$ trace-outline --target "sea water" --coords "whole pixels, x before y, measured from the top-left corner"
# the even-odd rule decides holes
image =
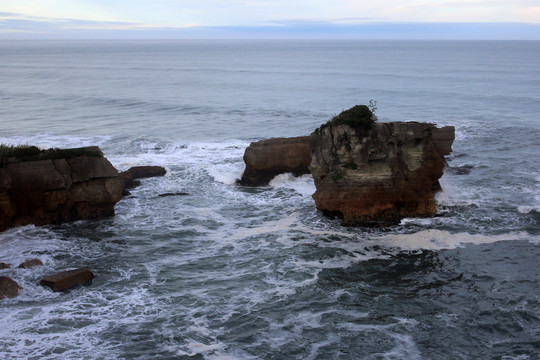
[[[137,165],[160,165],[168,169],[165,177],[147,179],[117,204],[115,217],[98,221],[79,221],[58,226],[22,226],[0,233],[0,261],[11,263],[13,268],[0,270],[23,286],[18,297],[0,302],[0,358],[11,359],[534,359],[540,355],[540,42],[324,41],[66,41],[58,42],[0,42],[0,143],[29,144],[45,148],[99,145],[112,164],[121,171]],[[327,218],[317,211],[311,196],[315,189],[311,176],[279,175],[266,187],[250,188],[235,185],[243,170],[243,152],[250,142],[263,138],[307,135],[339,111],[376,99],[378,121],[417,121],[456,126],[456,138],[442,181],[443,191],[437,195],[439,216],[427,219],[405,219],[398,225],[381,229],[341,227],[339,219]],[[90,267],[96,276],[92,285],[56,294],[38,284],[44,275],[76,267]],[[45,266],[18,270],[16,265],[29,258],[39,258]],[[189,196],[159,197],[164,192],[187,192]]]

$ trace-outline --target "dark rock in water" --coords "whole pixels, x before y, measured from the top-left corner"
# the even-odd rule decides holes
[[[309,174],[309,165],[311,161],[309,143],[310,145],[310,136],[286,138],[277,138],[259,141],[251,143],[246,149],[243,157],[246,167],[242,177],[239,181],[239,185],[250,186],[261,186],[266,185],[277,175],[284,173],[291,173],[295,176]]]
[[[13,280],[9,278],[4,276],[0,276],[0,300],[2,300],[7,297],[8,298],[13,298],[17,296],[19,292],[20,288],[21,290],[23,288],[18,285],[18,283]]]
[[[50,288],[54,291],[60,291],[74,287],[80,284],[85,284],[89,283],[94,279],[94,275],[90,269],[86,268],[65,271],[48,276],[42,279],[40,283],[42,286],[46,286]]]
[[[449,168],[450,172],[456,175],[468,175],[474,167],[473,165],[469,165],[465,164],[467,165],[463,165],[456,167],[451,167]]]
[[[28,259],[19,265],[18,268],[24,268],[26,269],[31,268],[37,266],[43,266],[43,264],[41,260],[37,259]]]
[[[454,137],[454,127],[437,128],[432,124],[412,122],[394,122],[392,123],[373,123],[370,128],[357,128],[348,124],[326,124],[311,134],[311,161],[310,169],[315,181],[316,191],[313,195],[317,208],[328,214],[337,215],[343,218],[344,225],[376,226],[384,226],[396,223],[404,217],[423,217],[436,215],[436,204],[433,195],[441,189],[438,180],[442,175],[446,163],[444,156],[449,154]]]
[[[137,167],[132,167],[126,171],[119,173],[120,178],[124,180],[124,188],[121,196],[127,196],[132,194],[127,189],[133,189],[141,184],[138,179],[143,178],[163,176],[166,174],[166,169],[160,166],[135,166]]]
[[[6,263],[0,262],[0,269],[4,269],[12,267],[11,266],[11,265]]]
[[[89,147],[85,148],[71,149],[40,150],[32,157],[18,158],[12,157],[4,159],[4,165],[0,170],[0,232],[10,227],[31,224],[39,225],[50,224],[55,224],[82,219],[96,219],[114,215],[114,205],[120,200],[124,183],[118,176],[118,172],[103,155],[98,147]]]
[[[133,174],[129,171],[126,171],[119,173],[119,177],[124,180],[124,192],[127,192],[127,194],[123,194],[125,197],[125,195],[129,195],[129,191],[127,191],[127,189],[131,189],[136,187],[140,185],[140,181],[136,180],[133,178]]]
[[[179,192],[175,193],[165,193],[157,195],[160,197],[179,196],[187,196],[191,195],[188,193],[182,192]]]
[[[163,176],[166,174],[166,169],[160,166],[138,166],[134,167],[132,167],[126,171],[132,174],[133,179],[138,179],[143,178]]]

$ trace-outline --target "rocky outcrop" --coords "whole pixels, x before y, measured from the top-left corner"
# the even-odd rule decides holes
[[[47,224],[56,224],[81,219],[96,219],[114,215],[114,205],[121,199],[124,182],[118,175],[117,171],[104,156],[98,147],[88,147],[76,149],[68,149],[51,153],[51,151],[43,151],[29,159],[21,157],[4,157],[0,169],[0,231],[15,226],[30,224],[42,225]]]
[[[80,268],[82,269],[77,269],[65,271],[48,276],[42,279],[40,283],[43,286],[50,287],[54,292],[65,290],[76,286],[80,284],[88,284],[94,279],[94,275],[90,269],[86,268]]]
[[[138,179],[144,178],[164,176],[166,173],[166,169],[160,166],[136,166],[132,167],[126,171],[120,173],[119,176],[124,180],[124,186],[123,195],[126,196],[131,194],[128,190],[136,187],[140,185],[140,181]]]
[[[316,191],[313,195],[317,208],[325,213],[337,215],[343,218],[343,225],[382,226],[393,224],[405,217],[423,217],[436,215],[436,204],[433,195],[441,189],[438,180],[442,175],[445,164],[444,156],[450,153],[454,135],[454,127],[438,128],[431,124],[413,122],[373,123],[370,129],[357,127],[347,124],[326,124],[311,134],[310,146],[312,159],[310,169],[315,181]]]
[[[4,276],[0,276],[0,300],[2,300],[7,297],[8,298],[12,298],[17,296],[19,292],[20,288],[21,290],[23,288],[18,285],[18,283],[13,280],[9,278]]]
[[[239,181],[239,185],[252,186],[258,186],[267,185],[276,175],[289,172],[296,176],[298,176],[309,173],[309,165],[311,161],[310,152],[310,136],[303,137],[283,138],[276,138],[254,142],[245,150],[244,159],[246,167],[242,177]]]

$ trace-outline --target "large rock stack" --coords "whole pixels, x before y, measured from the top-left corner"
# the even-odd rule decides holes
[[[445,163],[444,156],[449,154],[454,137],[454,127],[437,128],[433,124],[410,122],[374,123],[368,129],[350,124],[335,124],[331,122],[311,133],[311,163],[310,168],[317,189],[313,196],[319,210],[342,217],[344,225],[381,226],[393,224],[405,217],[423,217],[436,215],[435,193],[441,189],[438,179],[442,176]]]

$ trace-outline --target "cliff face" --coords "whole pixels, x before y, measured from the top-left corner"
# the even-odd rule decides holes
[[[114,205],[121,199],[124,182],[118,175],[117,171],[103,155],[98,147],[88,147],[90,148],[72,149],[77,156],[60,158],[23,160],[15,158],[5,159],[3,165],[0,169],[0,231],[10,227],[28,224],[54,224],[81,219],[95,219],[114,215]],[[92,154],[91,156],[84,155],[85,153]]]
[[[297,176],[309,173],[309,165],[311,161],[310,152],[310,136],[303,137],[283,138],[276,138],[254,142],[245,150],[244,160],[246,168],[239,183],[242,185],[253,186],[259,186],[266,185],[277,175],[283,173],[290,172]]]
[[[313,195],[317,208],[327,213],[342,216],[344,225],[383,226],[395,223],[405,217],[420,217],[436,215],[435,193],[441,189],[438,180],[442,175],[445,164],[444,156],[450,153],[454,135],[454,127],[437,128],[432,124],[409,122],[395,122],[393,123],[375,123],[370,130],[355,128],[345,124],[324,126],[311,134],[310,142],[311,160],[310,169],[315,181],[316,191]]]

